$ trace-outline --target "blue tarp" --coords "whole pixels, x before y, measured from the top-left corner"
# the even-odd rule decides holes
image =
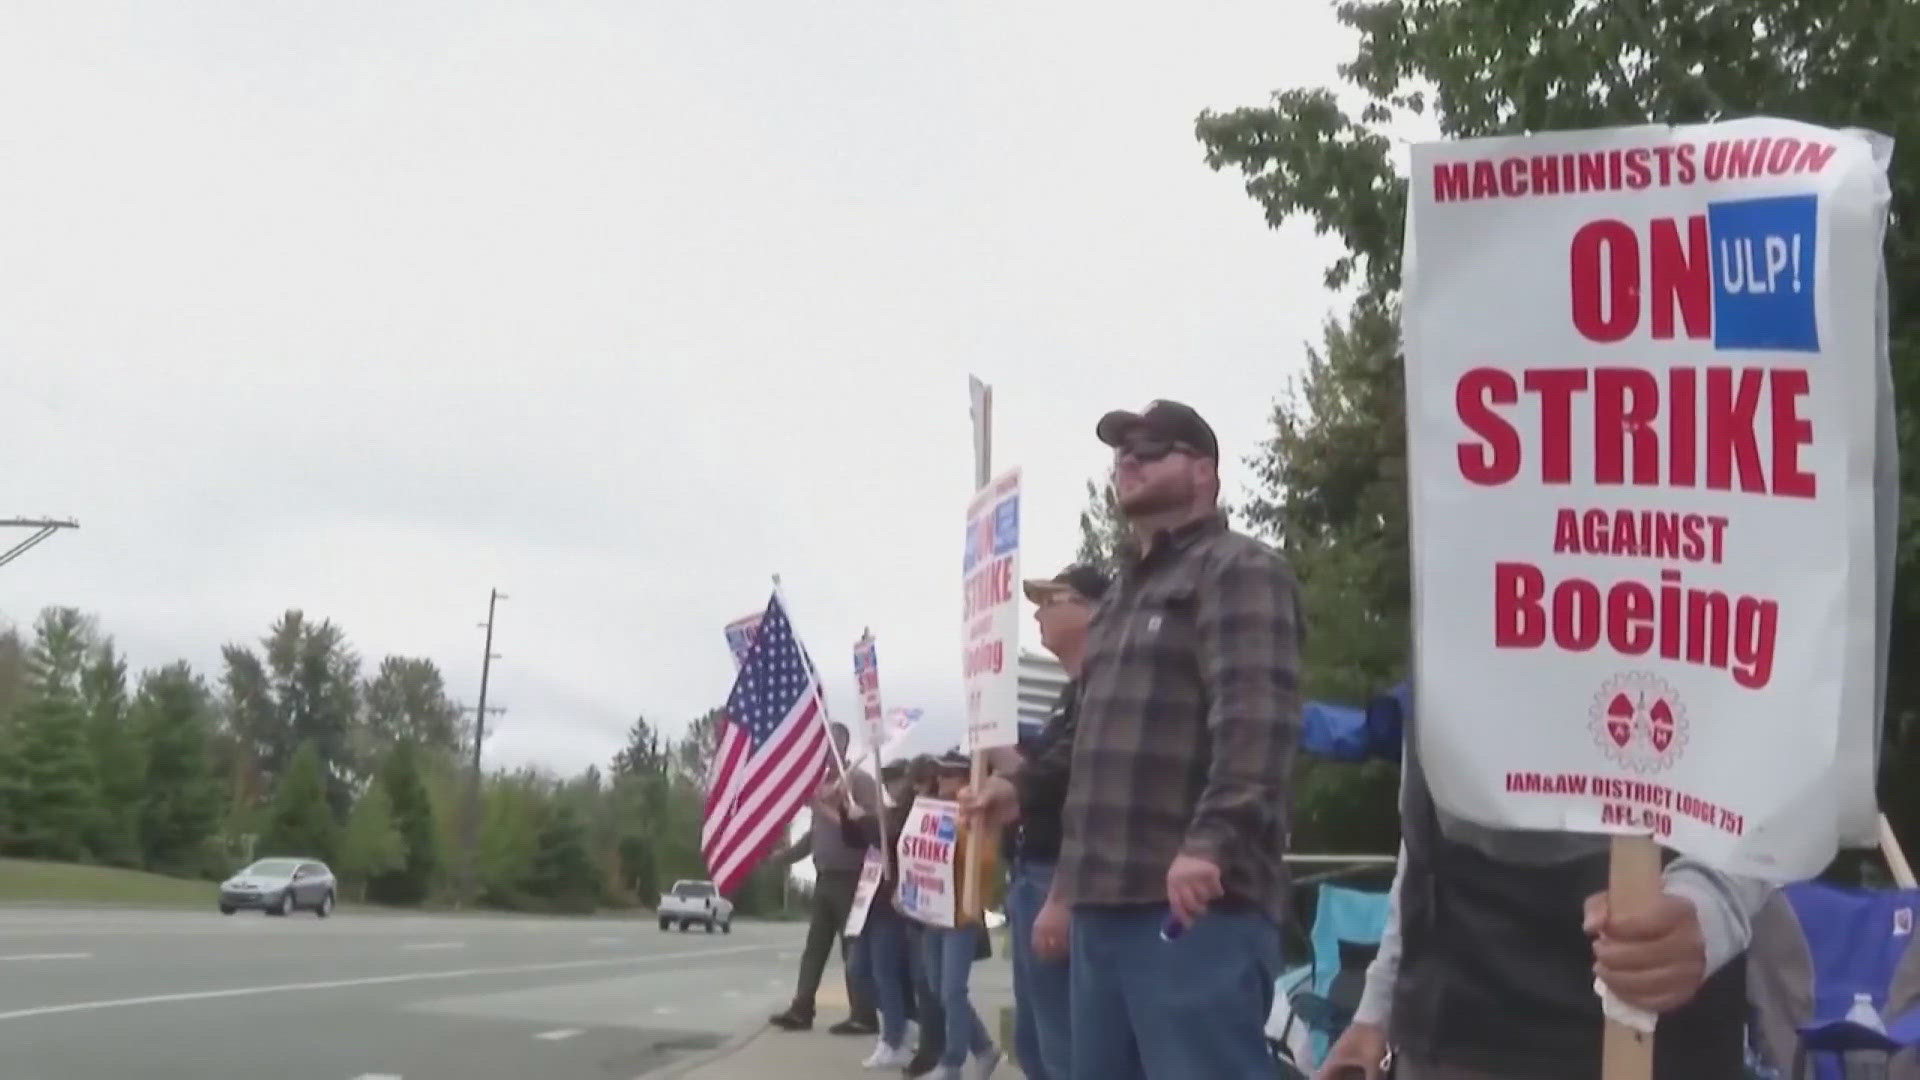
[[[1303,747],[1307,752],[1326,759],[1345,762],[1360,762],[1375,758],[1397,761],[1400,755],[1402,731],[1410,688],[1404,683],[1374,697],[1364,708],[1310,700],[1303,709]]]
[[[1408,688],[1403,684],[1378,695],[1364,707],[1317,701],[1308,701],[1303,710],[1303,749],[1317,757],[1342,762],[1362,762],[1373,758],[1398,762]],[[1022,743],[1038,736],[1044,725],[1043,721],[1022,719],[1019,726]]]

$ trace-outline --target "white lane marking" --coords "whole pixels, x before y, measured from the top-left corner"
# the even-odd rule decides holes
[[[403,950],[412,951],[428,951],[461,949],[466,947],[466,941],[451,941],[449,942],[412,942],[402,945]]]
[[[622,958],[582,960],[460,969],[298,983],[277,984],[78,1002],[0,1012],[0,1022],[149,1005],[203,1001],[274,994],[414,983],[502,975],[529,974],[626,966],[709,957],[767,952],[766,946],[741,946],[642,955]]]
[[[0,955],[0,961],[15,961],[26,962],[60,960],[72,960],[91,959],[93,954],[89,952],[69,952],[67,953],[51,953]]]
[[[544,1032],[534,1035],[536,1039],[553,1042],[561,1041],[575,1037],[584,1033],[584,1029],[574,1028],[564,1028]]]
[[[678,1013],[678,1008],[671,1006],[658,1006],[652,1011],[657,1015],[673,1015]]]
[[[723,992],[723,997],[727,999],[737,999],[742,996],[741,992],[737,990],[728,990]]]
[[[402,1076],[398,1074],[374,1073],[366,1073],[358,1076],[354,1080],[405,1080]]]

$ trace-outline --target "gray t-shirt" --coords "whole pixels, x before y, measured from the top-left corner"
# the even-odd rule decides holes
[[[865,858],[865,848],[852,846],[845,841],[839,822],[814,812],[811,827],[811,846],[813,862],[816,872],[858,872]],[[873,777],[864,771],[855,770],[848,772],[855,796],[861,806],[872,809],[877,807],[877,788]]]

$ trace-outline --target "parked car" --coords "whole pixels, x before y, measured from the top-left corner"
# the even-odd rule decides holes
[[[240,909],[258,909],[272,915],[287,915],[296,910],[310,910],[323,919],[331,914],[336,902],[337,882],[330,869],[318,860],[290,858],[260,859],[220,885],[218,906],[221,914],[230,915]]]
[[[733,903],[720,895],[712,882],[683,880],[675,883],[670,891],[661,897],[657,910],[659,926],[662,932],[677,924],[683,933],[694,925],[703,925],[709,934],[717,930],[730,934],[733,915]]]

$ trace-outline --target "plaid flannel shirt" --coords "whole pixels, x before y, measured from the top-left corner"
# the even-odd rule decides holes
[[[1227,898],[1284,918],[1291,763],[1300,731],[1298,599],[1291,570],[1273,549],[1229,530],[1223,517],[1212,517],[1157,536],[1144,557],[1125,559],[1117,582],[1094,614],[1087,639],[1055,896],[1074,904],[1164,903],[1168,866],[1181,853],[1204,857],[1220,865]]]

